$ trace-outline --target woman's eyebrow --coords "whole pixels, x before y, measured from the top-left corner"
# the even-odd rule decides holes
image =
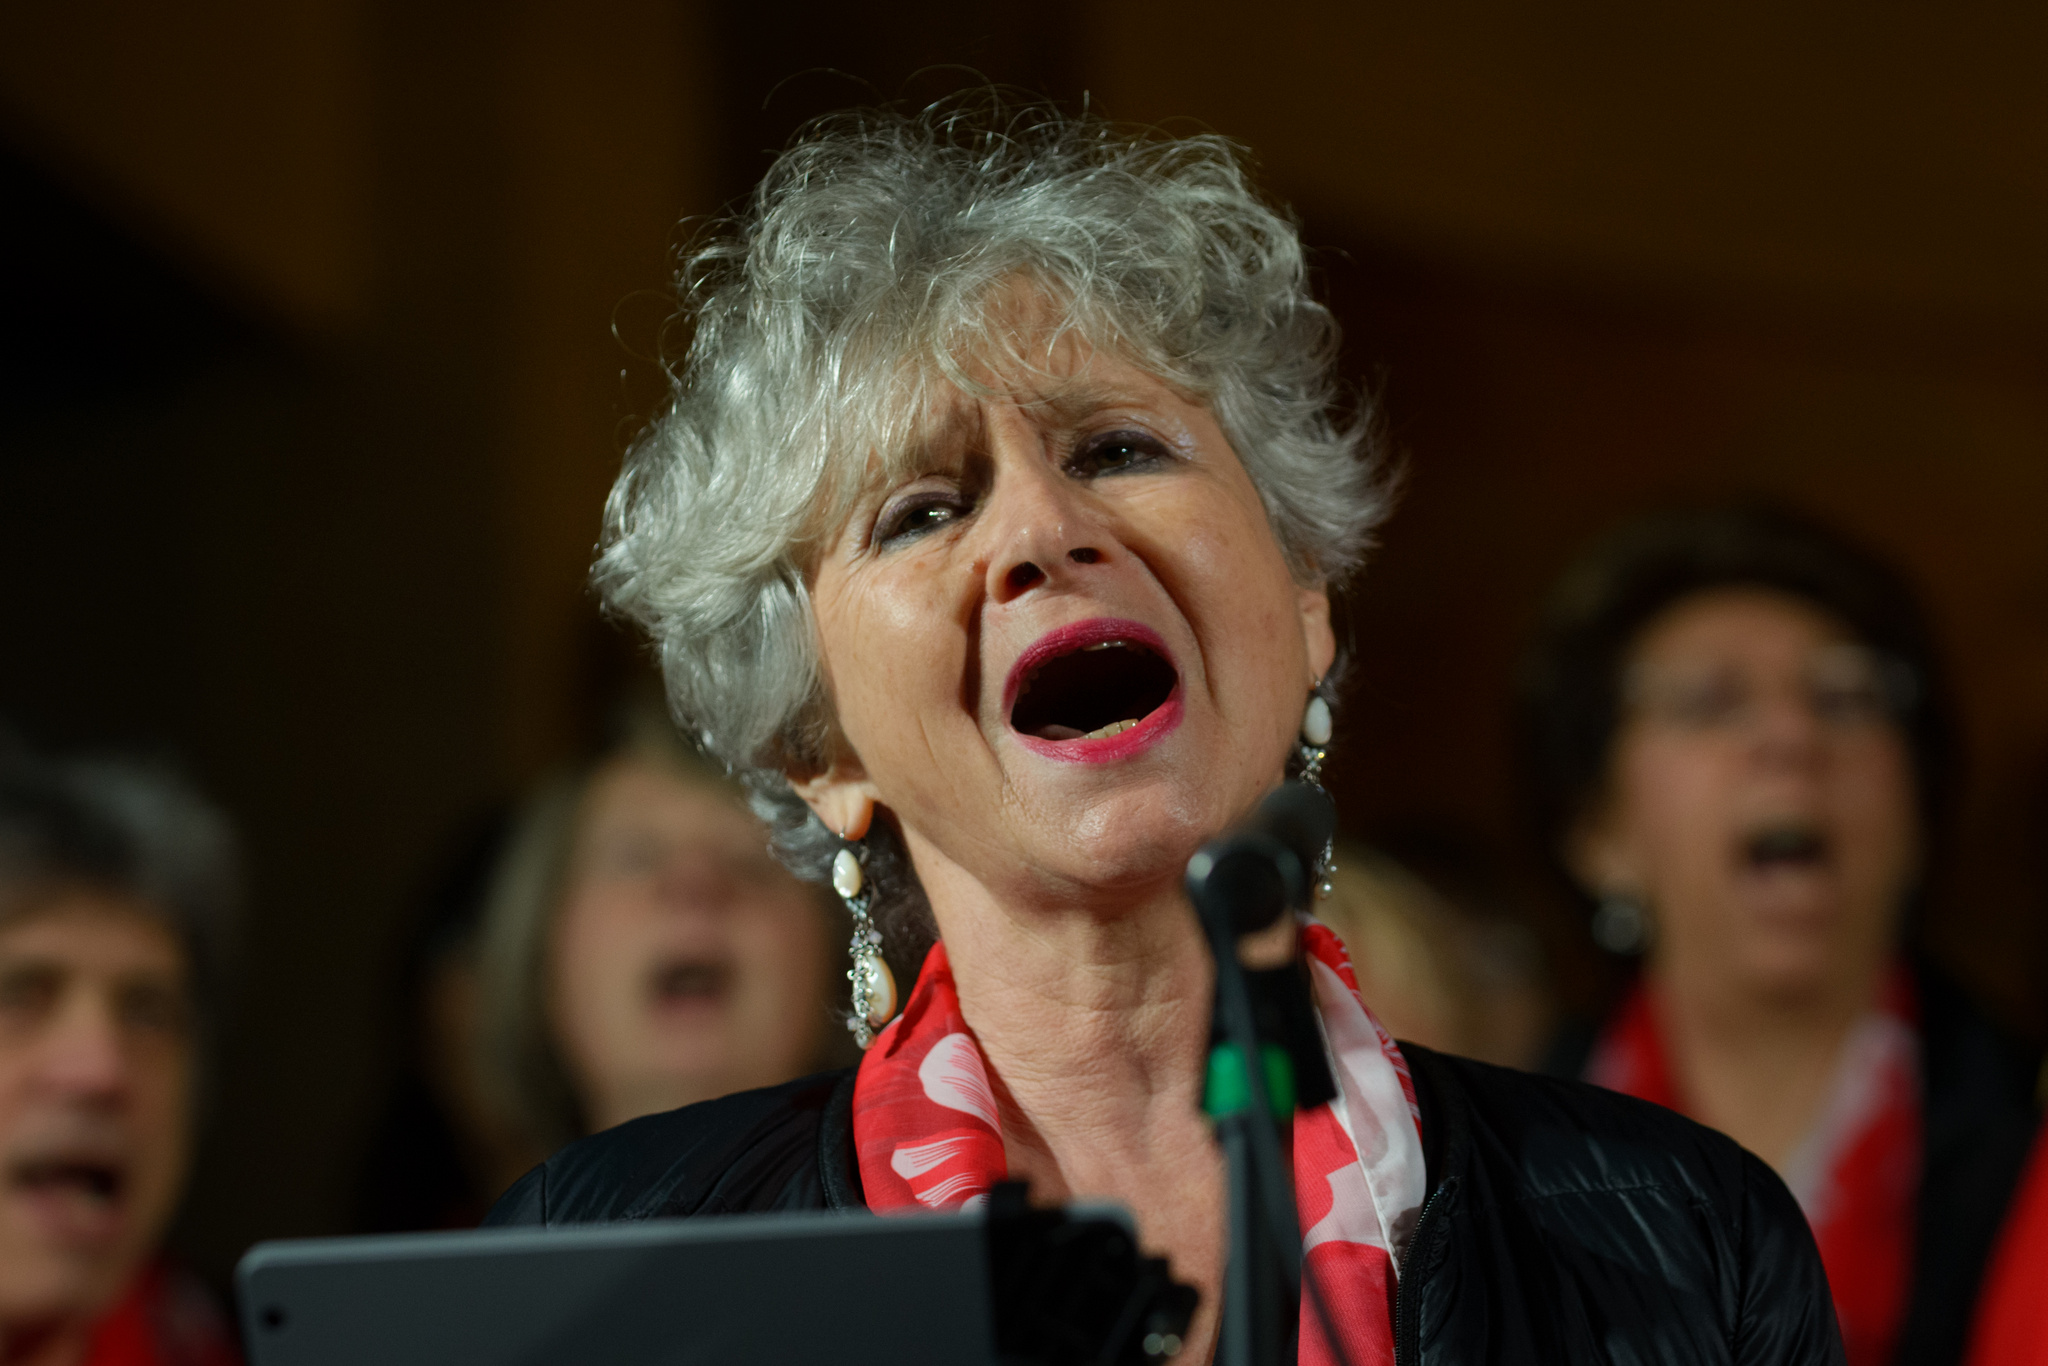
[[[922,419],[907,428],[900,443],[880,460],[884,486],[930,474],[960,473],[987,438],[987,421],[985,404],[962,396],[956,401],[930,407]],[[1152,406],[1130,385],[1077,377],[1051,382],[1037,392],[1014,392],[1002,398],[1028,410],[1045,413],[1054,425],[1074,428],[1111,409],[1144,410]],[[887,498],[887,492],[870,490],[870,497]]]
[[[882,461],[886,477],[890,482],[954,469],[961,464],[965,456],[984,436],[986,424],[981,405],[974,403],[956,402],[910,428],[896,451]]]
[[[1033,399],[1034,404],[1052,412],[1061,423],[1068,425],[1078,424],[1109,409],[1145,406],[1140,398],[1126,385],[1116,385],[1094,380],[1079,378],[1063,382],[1046,393]]]

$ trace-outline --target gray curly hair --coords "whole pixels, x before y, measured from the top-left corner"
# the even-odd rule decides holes
[[[823,765],[832,734],[806,580],[819,540],[835,531],[874,472],[900,476],[916,457],[915,424],[940,386],[986,394],[975,364],[1033,365],[1069,334],[1114,351],[1209,406],[1262,496],[1277,541],[1299,581],[1339,583],[1358,565],[1387,503],[1367,410],[1340,416],[1335,372],[1338,326],[1311,294],[1297,228],[1253,189],[1239,148],[1215,135],[1172,140],[1130,135],[1103,122],[981,96],[911,114],[863,110],[814,123],[775,162],[743,215],[686,257],[681,276],[684,316],[695,328],[666,413],[637,440],[610,495],[595,581],[611,610],[643,625],[657,646],[671,704],[684,729],[742,776],[783,860],[800,876],[822,881],[840,842],[790,789],[787,772]],[[879,820],[868,866],[883,929],[929,942],[931,921],[898,833]],[[1053,322],[1029,357],[998,300],[1021,280],[1042,297]]]

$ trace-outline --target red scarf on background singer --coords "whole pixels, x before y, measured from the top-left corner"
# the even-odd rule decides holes
[[[242,1366],[232,1332],[199,1284],[161,1264],[150,1264],[138,1273],[106,1316],[95,1326],[81,1366]]]
[[[1909,973],[1895,966],[1874,1009],[1850,1029],[1820,1114],[1780,1172],[1809,1221],[1827,1274],[1849,1366],[1886,1366],[1903,1322],[1910,1285],[1917,1193],[1921,1169],[1921,1078],[1916,1001]],[[1639,979],[1601,1034],[1585,1071],[1586,1080],[1684,1113],[1686,1109],[1672,1075],[1650,995]]]
[[[1297,1114],[1292,1127],[1294,1183],[1304,1239],[1304,1270],[1321,1290],[1332,1330],[1352,1366],[1385,1366],[1393,1361],[1392,1300],[1403,1242],[1422,1202],[1426,1182],[1414,1086],[1397,1047],[1364,1006],[1344,946],[1327,927],[1307,921],[1301,937],[1339,1095],[1330,1103]],[[1007,1172],[999,1115],[985,1060],[962,1015],[944,945],[931,949],[902,1014],[882,1031],[860,1064],[853,1103],[853,1130],[867,1203],[875,1212],[976,1208]],[[1314,1310],[1303,1308],[1299,1357],[1302,1366],[1333,1366],[1340,1360]]]
[[[2048,1366],[2048,1129],[2038,1133],[2023,1179],[2012,1202],[1987,1272],[1967,1358],[1968,1366]]]

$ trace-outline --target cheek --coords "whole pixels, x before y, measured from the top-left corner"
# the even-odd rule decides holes
[[[951,700],[958,691],[967,646],[958,603],[946,593],[946,569],[922,557],[889,565],[888,572],[858,586],[843,584],[828,596],[821,593],[819,605],[820,644],[840,727],[861,753],[863,741],[891,736],[898,727],[912,723],[923,706]]]
[[[1180,607],[1202,644],[1209,669],[1236,670],[1260,681],[1260,691],[1306,696],[1308,682],[1298,592],[1260,505],[1247,486],[1241,497],[1222,490],[1199,488],[1150,510],[1146,524],[1167,529],[1170,534],[1145,542],[1139,552]]]
[[[1872,877],[1892,882],[1908,880],[1917,870],[1922,851],[1915,789],[1910,760],[1902,743],[1892,740],[1875,743],[1850,757],[1841,767],[1839,809],[1855,848],[1864,851]]]
[[[748,908],[736,918],[732,945],[740,976],[735,998],[734,1043],[739,1056],[754,1059],[762,1069],[760,1082],[779,1081],[809,1065],[829,1017],[831,987],[827,924],[816,907],[807,900]]]
[[[153,1038],[137,1048],[135,1074],[146,1081],[146,1106],[152,1123],[160,1126],[181,1123],[189,1107],[193,1067],[193,1046],[188,1042]]]
[[[586,888],[572,893],[559,912],[549,947],[549,1004],[558,1032],[578,1046],[600,1028],[597,1022],[630,1009],[639,997],[632,979],[640,935],[634,933],[640,920],[630,900],[609,889]]]
[[[1678,741],[1639,740],[1624,747],[1620,772],[1626,832],[1648,860],[1648,872],[1653,881],[1673,873],[1722,863],[1721,841],[1729,799],[1728,775],[1712,755],[1699,753]]]
[[[743,908],[733,919],[732,948],[741,968],[751,981],[764,985],[781,994],[795,995],[816,990],[826,952],[826,931],[823,919],[807,899],[772,899]]]
[[[1277,582],[1289,580],[1285,564],[1257,496],[1246,481],[1242,486],[1193,483],[1172,490],[1147,520],[1150,524],[1168,529],[1171,538],[1164,545],[1184,566],[1190,581],[1220,592],[1272,592]]]
[[[169,1199],[183,1174],[189,1150],[196,1062],[194,1046],[188,1041],[154,1040],[142,1046],[134,1074],[143,1080],[134,1114],[143,1141],[138,1145],[153,1173],[153,1184],[162,1198]]]

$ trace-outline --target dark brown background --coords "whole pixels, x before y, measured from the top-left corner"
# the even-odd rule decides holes
[[[1973,763],[1957,851],[1929,924],[1938,949],[2019,1028],[2043,1030],[2043,782],[2048,779],[2048,251],[2048,17],[2016,7],[1732,3],[1688,19],[1623,6],[1134,3],[1007,8],[910,4],[470,3],[75,0],[0,8],[0,714],[41,742],[145,742],[181,757],[232,809],[246,831],[255,879],[243,998],[183,1244],[217,1275],[253,1237],[338,1229],[394,1040],[385,982],[418,886],[460,822],[573,752],[622,650],[598,626],[581,577],[621,443],[659,395],[652,351],[676,223],[740,195],[802,116],[866,98],[937,95],[975,70],[1135,120],[1226,132],[1251,146],[1273,191],[1296,206],[1349,332],[1348,367],[1379,394],[1409,475],[1402,506],[1352,604],[1357,663],[1337,767],[1346,822],[1358,831],[1427,823],[1479,831],[1526,877],[1506,757],[1504,706],[1510,666],[1540,590],[1583,538],[1627,511],[1679,497],[1765,493],[1818,510],[1897,557],[1925,586],[1958,680]],[[1587,980],[1556,929],[1568,984]]]

